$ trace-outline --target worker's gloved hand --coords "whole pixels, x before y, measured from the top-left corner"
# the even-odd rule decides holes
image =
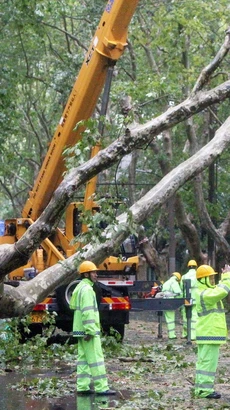
[[[163,298],[164,297],[164,293],[162,292],[158,292],[155,296],[155,298]]]
[[[222,270],[222,274],[226,273],[230,273],[230,265],[226,264],[225,264],[224,268]]]
[[[85,335],[84,338],[85,341],[89,341],[92,337],[92,335]]]
[[[173,298],[175,296],[173,292],[167,291],[164,292],[164,297],[167,298]]]
[[[221,274],[221,281],[220,282],[222,283],[226,281],[230,281],[230,271],[228,271]]]

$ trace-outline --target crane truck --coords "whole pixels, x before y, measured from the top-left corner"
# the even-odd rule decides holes
[[[132,17],[138,4],[138,0],[109,0],[103,13],[71,92],[36,180],[27,200],[22,210],[21,217],[4,220],[3,234],[0,238],[0,244],[13,244],[19,240],[31,224],[37,220],[48,204],[55,190],[62,180],[65,169],[65,163],[63,153],[64,148],[73,146],[81,140],[83,132],[86,126],[84,124],[92,115],[108,76],[111,81],[111,73],[114,66],[123,53],[127,45],[127,30]],[[130,301],[128,295],[128,287],[133,285],[138,265],[138,258],[134,249],[128,256],[123,251],[123,258],[119,259],[115,256],[110,256],[100,265],[98,274],[100,286],[100,309],[102,326],[106,329],[113,327],[123,336],[125,325],[129,320]],[[78,222],[82,204],[76,203],[71,203],[66,210],[65,229],[56,228],[55,232],[41,243],[40,247],[33,254],[27,264],[11,272],[8,276],[8,284],[23,280],[33,280],[33,277],[53,265],[76,252],[76,245],[72,245],[73,238],[83,230],[88,228]],[[55,294],[48,297],[41,303],[35,306],[31,314],[32,322],[30,326],[32,335],[38,333],[42,330],[44,315],[47,311],[56,313],[56,324],[58,328],[69,332],[72,327],[72,314],[69,308],[68,303],[71,293],[77,282],[74,282],[56,289]],[[83,209],[95,212],[99,206],[92,200],[96,187],[96,176],[86,184]],[[91,157],[97,154],[100,148],[100,143],[92,147]]]
[[[113,68],[123,53],[127,44],[127,30],[139,0],[109,0],[105,8],[78,75],[40,170],[27,200],[22,210],[21,217],[6,219],[0,235],[0,244],[14,244],[21,238],[26,231],[40,216],[50,201],[55,190],[63,179],[65,165],[63,150],[76,144],[81,140],[86,122],[92,115],[103,88],[107,84],[111,81]],[[139,262],[134,241],[130,236],[121,247],[122,251],[122,259],[116,256],[110,256],[99,265],[98,278],[99,285],[96,290],[99,303],[100,316],[102,328],[107,332],[112,326],[123,338],[125,325],[129,323],[129,313],[131,309],[131,295],[140,291],[148,296],[132,300],[132,307],[138,310],[153,310],[158,311],[176,309],[185,303],[184,299],[168,300],[156,299],[152,297],[157,292],[151,292],[152,282],[142,281],[137,281],[136,276]],[[24,280],[32,280],[39,273],[74,254],[78,248],[71,242],[78,234],[87,229],[80,221],[79,217],[82,209],[93,212],[100,210],[98,204],[93,201],[97,177],[93,177],[86,185],[83,203],[75,202],[67,206],[65,220],[65,229],[56,228],[50,237],[43,240],[40,247],[33,253],[27,264],[9,273],[7,283],[16,286]],[[69,302],[73,289],[77,284],[77,280],[68,284],[58,287],[52,295],[48,295],[45,300],[35,306],[31,314],[30,336],[41,333],[47,312],[55,312],[56,327],[69,333],[72,329],[72,313],[69,307]],[[97,154],[100,149],[99,142],[91,149],[91,157]]]

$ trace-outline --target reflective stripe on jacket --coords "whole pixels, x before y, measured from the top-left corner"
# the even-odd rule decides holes
[[[227,330],[225,314],[225,310],[222,301],[228,294],[230,290],[230,272],[221,276],[226,278],[220,281],[218,285],[209,287],[204,283],[196,282],[198,283],[198,287],[196,295],[196,306],[198,317],[196,327],[196,339],[197,343],[204,344],[222,344],[226,342]],[[201,280],[204,282],[204,279]]]
[[[86,278],[84,278],[76,287],[72,295],[70,302],[70,308],[74,310],[73,329],[73,335],[77,337],[83,337],[87,335],[95,336],[100,335],[100,321],[96,297],[95,293],[93,289],[93,282]]]

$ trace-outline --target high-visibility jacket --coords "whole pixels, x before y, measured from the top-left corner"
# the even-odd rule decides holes
[[[191,282],[191,298],[194,306],[196,303],[196,294],[197,286],[196,273],[196,269],[192,268],[190,269],[189,269],[187,273],[182,276],[181,281],[181,285],[183,292],[183,296],[186,297],[185,290],[184,281],[186,280],[190,280]]]
[[[174,297],[180,297],[182,294],[180,286],[176,276],[172,275],[163,285],[162,288],[162,292],[166,292],[166,291],[170,292],[174,294]]]
[[[225,310],[222,301],[228,294],[230,290],[230,272],[228,272],[223,274],[220,282],[215,286],[209,287],[204,283],[197,281],[198,285],[196,296],[196,306],[198,317],[196,327],[196,342],[199,344],[222,344],[226,342],[227,330],[225,314]],[[202,282],[205,282],[205,279],[202,279]]]
[[[96,298],[95,293],[93,289],[93,283],[88,278],[84,278],[76,287],[71,297],[70,304],[70,308],[74,310],[73,329],[73,336],[79,337],[83,337],[86,335],[96,336],[100,335],[100,320]]]

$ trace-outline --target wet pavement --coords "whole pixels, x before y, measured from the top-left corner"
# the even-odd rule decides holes
[[[130,391],[120,391],[114,396],[99,396],[95,395],[85,396],[78,396],[75,394],[60,398],[39,398],[27,396],[26,392],[15,390],[10,387],[20,382],[25,376],[25,374],[19,374],[14,371],[10,371],[0,375],[0,410],[98,410],[118,407],[118,404],[124,403],[124,401],[130,397]],[[36,378],[58,376],[54,369],[53,375],[50,371],[44,372],[39,369],[35,369],[30,371],[26,371],[26,380]],[[67,369],[58,374],[61,377],[74,370]],[[138,313],[133,313],[132,315],[138,318]],[[140,319],[143,320],[142,316]]]
[[[124,390],[120,391],[114,396],[103,397],[95,395],[85,396],[78,396],[74,394],[60,398],[39,398],[28,396],[25,392],[12,389],[11,386],[16,384],[22,380],[25,374],[19,374],[14,371],[10,372],[6,372],[4,375],[0,374],[0,410],[98,410],[112,408],[116,408],[122,405],[125,401],[129,399],[131,395],[131,391]],[[153,321],[156,325],[157,316],[151,312],[131,312],[130,319],[134,318],[142,323],[147,322],[149,326],[153,326]],[[26,380],[37,378],[57,376],[57,370],[49,371],[42,371],[39,369],[35,369],[30,371],[26,370]],[[73,373],[73,369],[62,369],[59,373],[59,377],[66,376],[69,372]],[[128,342],[132,342],[132,339],[127,338]]]
[[[28,387],[28,381],[37,378],[41,379],[46,378],[58,377],[64,380],[75,371],[67,366],[65,366],[61,369],[45,370],[36,369],[36,368],[30,371],[26,370],[26,374],[18,373],[9,370],[0,375],[0,410],[97,410],[117,408],[119,403],[124,403],[124,401],[130,398],[131,392],[127,390],[117,392],[116,395],[110,396],[98,396],[95,394],[84,396],[79,396],[75,393],[60,398],[31,397],[31,393],[27,394],[26,392],[11,388],[24,379]],[[74,392],[74,387],[75,379],[73,379],[73,384],[70,384],[69,388],[69,392]]]
[[[67,377],[71,386],[68,383],[68,392],[74,392],[75,386],[75,371],[72,365],[70,366],[63,364],[63,368],[59,365],[54,368],[45,370],[37,368],[30,371],[26,370],[26,374],[19,374],[15,371],[0,374],[0,410],[96,410],[120,408],[125,402],[129,400],[137,390],[131,391],[128,386],[119,382],[119,386],[122,386],[124,390],[119,390],[115,396],[103,397],[94,395],[86,396],[78,396],[74,393],[68,396],[57,398],[39,398],[27,396],[26,392],[11,389],[11,386],[16,384],[24,379],[27,381],[36,377],[43,378],[57,376],[64,381]],[[134,345],[142,342],[149,343],[158,341],[157,336],[158,330],[157,315],[152,312],[144,312],[138,313],[136,312],[131,314],[131,325],[126,330],[124,342],[130,345],[134,342]],[[227,320],[230,327],[230,315],[227,315]],[[228,356],[223,356],[223,362],[226,362]],[[179,315],[178,317],[177,327],[179,333]],[[227,389],[226,385],[220,384],[221,387]],[[197,409],[201,407],[182,407]],[[220,408],[226,409],[230,407],[225,406]],[[218,407],[207,407],[211,409]],[[148,327],[148,332],[144,331]],[[117,376],[119,379],[119,370]],[[164,334],[164,338],[167,339]],[[155,378],[155,382],[158,380]]]
[[[0,375],[0,410],[97,410],[105,408],[115,408],[120,400],[120,399],[124,400],[124,396],[121,397],[121,393],[117,393],[115,396],[101,397],[95,395],[83,396],[72,395],[64,398],[44,398],[38,399],[29,397],[23,392],[11,389],[10,386],[15,384],[23,378],[23,375],[11,373],[6,373],[4,376]],[[30,377],[35,377],[39,373],[32,372]],[[38,377],[42,377],[40,373]]]

